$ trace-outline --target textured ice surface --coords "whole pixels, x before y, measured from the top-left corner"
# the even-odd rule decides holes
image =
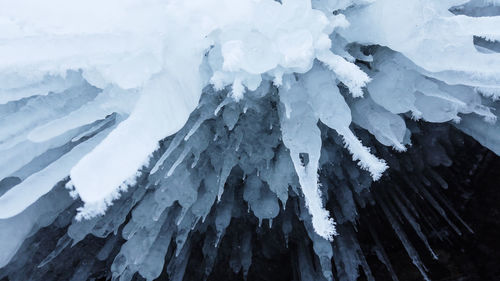
[[[118,3],[109,1],[97,11],[92,10],[96,3],[89,2],[72,6],[56,1],[41,6],[32,0],[5,6],[2,13],[4,34],[0,52],[7,58],[0,66],[1,75],[10,79],[5,90],[13,100],[30,96],[31,92],[24,90],[22,95],[15,95],[21,89],[39,84],[43,85],[42,91],[54,91],[68,83],[63,79],[54,79],[51,75],[64,75],[69,70],[80,71],[82,77],[105,93],[115,86],[139,96],[135,105],[117,104],[119,113],[130,114],[128,118],[71,168],[71,183],[85,204],[85,213],[101,213],[127,184],[133,183],[137,170],[148,162],[150,154],[157,149],[158,141],[178,131],[196,106],[203,87],[209,83],[219,90],[227,86],[232,87],[231,96],[236,100],[242,100],[245,90],[256,90],[263,80],[271,78],[280,86],[284,74],[308,72],[316,58],[332,69],[356,97],[361,95],[361,89],[369,79],[358,67],[330,51],[331,41],[328,36],[334,28],[348,25],[343,15],[326,15],[321,11],[313,9],[308,1],[242,1],[198,1],[194,2],[172,1],[165,3],[158,1]],[[28,141],[43,141],[83,124],[88,118],[99,119],[110,107],[106,98],[99,96],[93,104],[42,126],[34,127],[28,134]],[[30,5],[31,9],[21,9],[15,5]],[[312,206],[322,209],[316,199]],[[212,8],[216,6],[224,6],[224,11]],[[94,15],[91,20],[84,11]],[[323,214],[321,220],[327,220],[328,216]],[[355,140],[352,135],[345,140]],[[331,226],[327,233],[334,233]],[[81,22],[91,21],[87,26]],[[52,6],[61,7],[55,11]],[[101,111],[92,109],[104,107]],[[208,51],[208,59],[203,59]]]
[[[439,189],[438,184],[447,185],[440,176],[431,172],[434,165],[447,164],[448,158],[447,152],[455,149],[449,142],[460,143],[460,138],[453,134],[452,126],[422,127],[412,120],[407,122],[415,142],[422,144],[421,150],[410,149],[412,154],[404,153],[395,157],[391,147],[379,146],[376,151],[393,167],[390,172],[394,182],[389,181],[382,194],[367,192],[372,182],[370,173],[359,169],[343,145],[343,137],[319,122],[320,157],[316,164],[320,169],[312,185],[320,190],[318,195],[337,223],[336,233],[333,243],[318,235],[313,226],[314,220],[306,207],[306,199],[294,166],[290,152],[281,141],[280,114],[274,109],[279,101],[274,87],[260,88],[267,95],[248,98],[239,102],[232,101],[219,110],[219,114],[228,116],[234,111],[238,112],[237,121],[213,115],[213,111],[230,91],[214,92],[208,91],[202,96],[199,107],[178,134],[166,139],[136,184],[123,193],[105,213],[88,219],[76,220],[74,216],[81,201],[73,203],[63,188],[65,181],[19,215],[2,220],[5,236],[17,230],[34,228],[35,234],[20,233],[16,238],[17,245],[5,245],[4,263],[8,263],[24,239],[25,235],[38,239],[51,239],[35,250],[30,242],[24,245],[9,265],[0,271],[0,276],[8,275],[12,280],[34,279],[63,280],[70,279],[73,274],[85,279],[96,274],[99,268],[106,267],[107,276],[130,281],[135,272],[150,280],[157,278],[166,267],[168,275],[182,277],[187,270],[185,264],[197,259],[188,255],[200,255],[200,242],[202,247],[203,262],[199,264],[201,275],[208,276],[216,267],[215,260],[222,256],[228,256],[230,271],[246,273],[259,257],[254,255],[249,244],[270,243],[262,246],[272,252],[272,247],[298,247],[299,273],[304,280],[330,280],[334,274],[342,280],[357,280],[359,265],[367,275],[371,274],[354,229],[362,206],[372,201],[385,206],[380,219],[389,218],[415,265],[423,269],[423,264],[402,227],[396,225],[406,223],[425,241],[429,225],[421,220],[429,211],[458,231],[465,231],[466,227],[455,223],[448,205],[430,189]],[[40,203],[59,199],[63,209],[35,215],[32,210],[52,210]],[[352,130],[357,132],[365,145],[372,148],[377,141],[355,125]],[[36,233],[41,215],[49,222],[48,232]],[[303,154],[298,157],[299,165],[311,165],[314,159]],[[205,120],[186,141],[186,137],[200,117]],[[412,188],[400,183],[401,179],[410,175]],[[17,220],[34,217],[26,227]],[[376,228],[379,221],[360,221]],[[69,270],[75,263],[81,264],[82,269]],[[212,112],[210,118],[202,117],[204,111]],[[222,183],[223,191],[218,202],[219,187]],[[379,256],[383,260],[383,248],[378,248]],[[19,266],[30,268],[24,271],[15,270]],[[434,184],[427,188],[426,178]],[[236,149],[240,159],[233,158]],[[31,259],[35,266],[27,266]],[[159,165],[152,174],[153,165]]]
[[[303,221],[326,279],[330,279],[332,251],[345,258],[346,278],[354,281],[359,265],[370,275],[357,244],[342,225],[345,236],[330,251],[328,246],[337,232],[336,223],[355,222],[357,214],[353,196],[360,194],[389,167],[399,169],[394,153],[405,152],[418,130],[412,120],[435,123],[449,122],[498,154],[500,150],[500,131],[496,118],[500,93],[500,14],[497,1],[379,0],[375,1],[283,0],[118,1],[69,3],[60,0],[40,1],[23,0],[14,2],[0,1],[0,221],[3,236],[19,231],[15,243],[0,246],[5,250],[0,265],[7,264],[24,239],[38,230],[39,212],[32,210],[57,191],[52,187],[64,185],[83,202],[67,233],[75,244],[89,233],[99,238],[118,233],[129,212],[133,215],[121,232],[126,241],[112,265],[113,276],[126,280],[136,272],[151,280],[160,274],[164,264],[154,264],[169,251],[170,238],[175,237],[176,256],[184,256],[167,267],[173,279],[181,279],[188,260],[191,230],[212,223],[214,232],[205,238],[208,245],[219,245],[233,217],[240,217],[242,201],[253,215],[272,226],[289,202],[291,192],[305,208],[292,213]],[[331,176],[352,185],[352,189],[334,187],[339,206],[327,206],[332,185],[321,179],[321,166],[337,165]],[[241,253],[234,254],[232,268],[247,272],[252,260],[248,260],[249,237],[241,237]],[[450,164],[443,148],[438,148],[425,160],[433,165]],[[395,222],[394,229],[424,276],[425,270]],[[410,211],[395,203],[423,242],[427,243]],[[369,132],[384,149],[358,133],[360,128]],[[382,205],[385,216],[394,221],[394,207]],[[307,249],[299,249],[300,263],[310,263]],[[303,278],[318,278],[316,272],[303,270]],[[216,254],[207,245],[204,254],[213,259]],[[59,208],[46,217],[48,222],[58,216]],[[283,223],[285,237],[293,226]],[[68,238],[63,238],[57,247],[66,247]],[[56,249],[50,257],[57,256],[61,249]],[[82,264],[81,272],[91,270]],[[102,252],[102,260],[111,253]],[[377,255],[384,259],[382,250]]]

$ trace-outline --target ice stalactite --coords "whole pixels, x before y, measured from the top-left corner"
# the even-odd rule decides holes
[[[445,1],[413,0],[403,3],[391,0],[364,1],[288,0],[119,1],[78,3],[73,6],[59,0],[43,2],[24,0],[0,5],[0,81],[0,238],[14,237],[12,241],[0,242],[0,276],[15,280],[84,280],[88,278],[131,280],[140,276],[150,281],[165,275],[174,280],[210,278],[225,257],[231,271],[250,278],[257,257],[272,257],[290,250],[302,280],[356,280],[362,272],[369,281],[374,279],[356,230],[361,227],[363,209],[376,208],[376,222],[385,222],[397,235],[410,259],[425,279],[429,273],[408,232],[414,233],[432,258],[438,258],[429,237],[442,222],[459,235],[471,230],[437,188],[447,187],[449,179],[442,176],[436,167],[452,165],[456,147],[462,148],[460,130],[499,155],[500,137],[496,114],[500,95],[499,14],[496,1]],[[377,256],[397,281],[396,273],[380,242],[377,225],[369,225]],[[83,252],[71,257],[72,248]],[[384,183],[389,191],[376,187]]]
[[[256,243],[265,240],[265,233],[279,237],[276,243],[285,249],[292,249],[298,241],[311,240],[310,246],[301,245],[297,250],[300,275],[329,280],[334,276],[343,280],[357,280],[359,265],[367,276],[371,274],[363,249],[355,237],[360,212],[373,202],[382,207],[379,220],[387,219],[401,238],[411,259],[426,273],[419,255],[433,255],[431,244],[427,253],[417,253],[404,232],[409,230],[396,226],[405,223],[425,242],[429,234],[429,225],[450,222],[450,228],[461,232],[469,230],[455,218],[455,213],[437,190],[429,193],[428,189],[439,189],[446,180],[431,172],[433,166],[441,164],[449,165],[447,151],[455,147],[450,141],[460,143],[452,126],[447,125],[435,131],[408,120],[406,122],[412,133],[415,148],[410,147],[407,154],[395,155],[390,146],[373,145],[378,141],[358,126],[351,127],[364,144],[387,161],[391,169],[387,172],[392,180],[381,180],[387,187],[369,192],[372,179],[369,172],[358,169],[349,152],[343,146],[343,136],[321,123],[314,123],[321,143],[319,158],[315,160],[320,172],[313,179],[321,203],[337,222],[337,235],[331,243],[316,233],[303,190],[286,143],[280,140],[282,130],[279,111],[269,109],[280,106],[281,96],[277,89],[269,86],[259,89],[269,94],[227,104],[219,114],[224,114],[225,110],[241,110],[236,122],[213,115],[202,123],[189,139],[183,140],[200,115],[194,113],[180,133],[162,142],[160,151],[153,156],[155,160],[163,159],[154,173],[147,173],[156,165],[154,160],[135,184],[127,190],[103,215],[81,220],[73,219],[79,202],[72,203],[68,195],[61,210],[46,215],[47,224],[27,224],[27,229],[44,227],[45,234],[33,232],[31,239],[41,239],[39,235],[53,237],[54,241],[34,251],[30,247],[30,238],[22,245],[21,235],[18,253],[1,272],[13,280],[27,278],[64,279],[67,273],[59,271],[77,260],[86,276],[95,276],[96,269],[109,266],[104,276],[130,280],[136,272],[148,280],[156,279],[167,268],[168,276],[184,276],[190,258],[197,250],[192,243],[203,243],[202,273],[189,273],[207,277],[216,270],[216,259],[230,249],[231,270],[248,272],[256,262],[250,256],[260,254],[245,246],[249,239]],[[217,199],[220,172],[227,158],[228,147],[237,147],[240,157],[225,179],[221,201]],[[213,111],[229,92],[216,93],[210,90],[202,98],[198,110]],[[48,203],[65,193],[64,182],[39,201]],[[32,255],[40,256],[34,259],[40,266],[24,272],[14,270],[19,266],[23,266],[31,259]],[[8,229],[19,229],[19,219],[31,213],[4,220]],[[68,254],[74,251],[71,246],[89,254],[68,259]],[[314,157],[298,156],[299,165],[310,165]],[[241,243],[241,248],[227,248],[226,242]],[[438,220],[431,221],[421,220],[430,214]],[[170,176],[167,172],[182,159]],[[378,237],[380,229],[375,227],[373,236]],[[38,202],[27,210],[40,208]],[[390,260],[385,259],[386,267],[391,268]],[[377,224],[363,219],[360,223]],[[376,248],[383,258],[383,248]],[[276,179],[277,171],[285,176]],[[163,157],[165,152],[171,150],[169,157]],[[309,246],[318,260],[308,251]]]

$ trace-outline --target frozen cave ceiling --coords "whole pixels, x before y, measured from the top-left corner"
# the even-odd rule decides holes
[[[21,0],[14,2],[0,1],[0,280],[342,280],[493,280],[498,274],[498,219],[500,127],[497,117],[500,107],[500,2],[496,0],[403,0],[206,0],[88,1],[82,2]]]

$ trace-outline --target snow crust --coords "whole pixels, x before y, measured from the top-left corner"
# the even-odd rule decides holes
[[[159,170],[176,147],[164,153],[157,163],[150,163],[152,154],[159,149],[159,142],[181,130],[194,110],[199,107],[202,90],[212,87],[216,91],[228,91],[228,96],[209,111],[203,111],[184,138],[176,138],[177,144],[189,140],[205,121],[231,103],[266,95],[275,87],[279,99],[279,122],[283,142],[289,152],[315,230],[321,237],[331,240],[336,232],[334,222],[325,208],[317,175],[322,145],[318,121],[337,131],[354,160],[377,181],[388,166],[363,144],[351,129],[353,123],[369,131],[381,143],[398,151],[405,151],[411,136],[404,122],[404,115],[430,122],[460,122],[465,114],[464,123],[456,126],[472,135],[495,152],[499,151],[496,118],[482,96],[497,98],[500,85],[500,54],[493,50],[479,53],[471,40],[474,35],[496,43],[500,37],[500,16],[474,17],[453,14],[449,8],[466,3],[462,0],[433,1],[427,0],[396,1],[392,0],[362,1],[255,0],[143,1],[88,1],[82,2],[21,0],[14,2],[0,1],[0,149],[2,153],[0,176],[17,176],[23,181],[0,196],[0,219],[17,216],[69,174],[74,190],[85,204],[79,216],[88,218],[105,212],[107,207],[141,175],[141,169],[152,166],[152,175]],[[276,212],[276,197],[285,202],[287,188],[274,185],[270,196],[254,197],[247,192],[254,213],[260,218],[271,219]],[[233,146],[222,161],[216,183],[218,201],[222,200],[226,180],[238,160]],[[192,150],[182,152],[166,173],[167,178],[174,173]],[[236,125],[238,110],[232,115],[224,110],[224,117],[230,127]],[[178,199],[190,208],[195,191]],[[260,190],[262,185],[257,180],[248,182],[248,190]],[[112,115],[116,115],[113,125],[102,127]],[[221,229],[228,223],[221,214]],[[278,181],[267,174],[269,183]],[[378,45],[369,50],[362,45]],[[187,177],[173,180],[185,183]],[[370,63],[370,68],[355,61]]]

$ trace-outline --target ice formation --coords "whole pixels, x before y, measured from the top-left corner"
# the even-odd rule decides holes
[[[65,231],[52,252],[38,266],[42,269],[70,245],[76,245],[89,234],[107,240],[95,257],[100,261],[114,260],[110,268],[113,279],[130,280],[136,272],[151,281],[163,272],[165,257],[172,251],[171,240],[175,240],[175,258],[169,260],[167,271],[172,280],[182,280],[193,243],[193,232],[206,233],[203,244],[207,277],[211,273],[218,246],[233,218],[245,217],[245,211],[275,228],[280,227],[286,240],[300,218],[320,262],[320,275],[305,264],[314,260],[306,248],[297,249],[304,280],[332,279],[332,257],[341,280],[356,280],[359,265],[368,277],[370,270],[347,223],[356,224],[359,200],[367,200],[369,184],[380,179],[388,167],[397,171],[422,171],[420,161],[404,155],[423,122],[449,123],[500,155],[500,129],[495,114],[500,96],[500,12],[498,1],[368,0],[208,0],[86,1],[82,2],[21,0],[0,2],[0,239],[0,256],[0,273],[24,279],[11,270],[24,261],[12,257],[38,230],[55,224]],[[400,201],[409,200],[397,190],[369,199],[378,203],[423,277],[427,272],[396,221],[403,215],[434,255],[417,221],[418,212]],[[239,252],[231,254],[231,267],[247,275],[252,262],[251,230],[246,227],[238,237]],[[429,165],[449,164],[445,151],[431,136],[419,136],[422,144],[437,148],[424,161]],[[427,188],[415,187],[414,192],[422,195],[447,222],[448,216]],[[95,259],[82,260],[73,278],[85,280],[97,263]],[[380,246],[376,254],[391,268]],[[30,279],[48,279],[36,271]],[[442,185],[444,180],[434,173],[433,178]],[[328,207],[333,195],[337,203]],[[389,196],[394,204],[387,203],[384,198]]]

